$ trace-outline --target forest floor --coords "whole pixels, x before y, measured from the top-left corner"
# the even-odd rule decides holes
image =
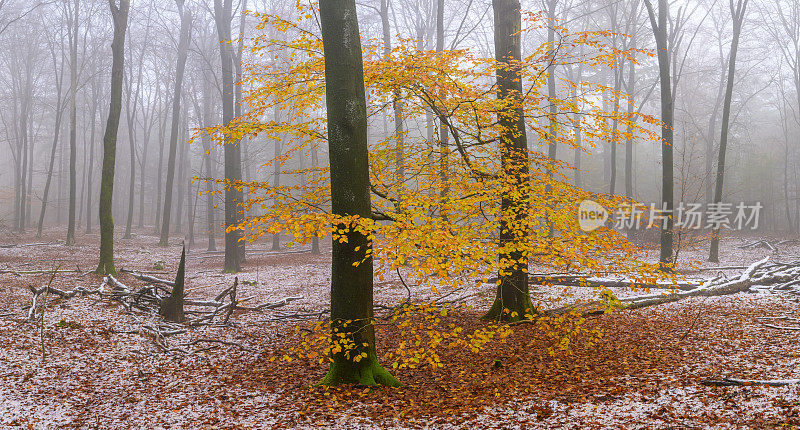
[[[204,326],[169,338],[170,345],[205,339],[225,340],[188,355],[160,352],[149,338],[136,332],[136,321],[119,305],[87,297],[53,302],[39,321],[25,319],[32,295],[27,287],[46,285],[51,275],[31,271],[74,270],[57,274],[52,285],[66,290],[81,286],[97,289],[103,278],[90,272],[96,263],[98,235],[80,235],[74,248],[62,245],[63,232],[53,230],[39,238],[4,233],[0,255],[0,377],[0,428],[50,429],[55,428],[254,429],[267,428],[627,428],[800,428],[800,384],[781,387],[708,387],[701,381],[728,377],[759,380],[800,378],[800,331],[766,327],[763,317],[800,317],[800,302],[787,296],[745,293],[719,297],[695,298],[633,311],[624,310],[588,318],[565,352],[557,348],[560,326],[547,331],[534,324],[517,325],[507,338],[493,340],[477,351],[461,348],[439,348],[442,367],[421,366],[391,370],[405,385],[400,389],[338,388],[313,388],[327,368],[311,359],[282,360],[299,344],[299,333],[312,322],[289,318],[290,314],[321,314],[329,308],[330,249],[313,256],[303,248],[271,251],[266,243],[255,243],[239,279],[239,297],[252,297],[251,303],[274,302],[288,296],[304,297],[274,311],[234,313],[232,326]],[[177,239],[167,247],[157,247],[158,238],[142,230],[131,239],[116,240],[116,266],[173,278],[181,249]],[[451,293],[412,287],[412,301],[432,301],[446,294],[463,304],[438,321],[442,328],[456,323],[468,333],[488,327],[478,318],[492,299],[492,285],[485,284]],[[234,276],[221,273],[222,254],[205,252],[205,245],[196,245],[187,256],[187,290],[192,298],[211,298],[233,283]],[[800,245],[782,245],[776,250],[738,248],[742,240],[732,237],[723,241],[722,264],[701,267],[744,266],[768,256],[779,261],[800,259]],[[547,307],[592,295],[592,289],[535,286],[532,295],[537,304]],[[398,278],[376,283],[376,303],[391,307],[407,298],[407,291]],[[378,327],[378,353],[396,349],[403,337],[395,324]],[[682,262],[704,261],[705,245],[700,243],[682,253]],[[692,273],[692,276],[739,275],[741,268]],[[146,285],[126,273],[118,279],[129,286]],[[618,297],[634,293],[616,289]]]

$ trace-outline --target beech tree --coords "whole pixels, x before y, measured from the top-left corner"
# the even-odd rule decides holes
[[[225,187],[225,259],[224,268],[226,272],[240,272],[245,250],[242,240],[242,231],[237,227],[243,217],[239,206],[243,201],[243,192],[237,183],[242,180],[241,159],[241,149],[238,139],[230,138],[224,147],[224,174],[226,182]],[[223,125],[228,126],[234,118],[234,99],[233,54],[230,45],[231,36],[232,0],[214,0],[214,10],[218,36],[222,74],[222,91]]]
[[[373,285],[372,242],[369,232],[360,227],[356,219],[371,219],[369,164],[367,137],[366,104],[361,46],[355,0],[320,0],[320,17],[325,60],[326,101],[330,151],[331,198],[332,211],[337,220],[335,228],[345,232],[332,244],[331,301],[331,317],[334,342],[342,333],[352,349],[342,348],[333,351],[329,370],[320,385],[350,384],[399,386],[400,382],[379,365],[377,358],[373,320]]]
[[[671,86],[670,57],[668,46],[668,32],[669,4],[667,0],[658,0],[658,11],[656,12],[650,0],[644,0],[646,5],[656,42],[660,84],[662,132],[661,153],[662,157],[662,197],[663,209],[668,215],[661,230],[660,247],[660,260],[662,267],[666,268],[672,265],[673,255],[673,229],[674,219],[671,215],[674,208],[674,167],[673,162],[674,108],[673,91]]]
[[[70,44],[70,121],[69,144],[70,151],[69,168],[69,194],[68,221],[66,241],[66,245],[74,245],[75,241],[77,186],[77,137],[76,132],[77,122],[77,110],[78,64],[78,44],[79,0],[74,0],[72,9],[67,8],[71,13],[72,24],[68,32],[68,36]]]
[[[148,12],[146,27],[143,40],[140,47],[139,55],[135,62],[129,62],[128,69],[126,95],[126,118],[128,131],[129,149],[129,167],[128,206],[126,223],[123,238],[128,239],[132,237],[132,226],[134,213],[136,170],[136,160],[137,156],[136,145],[136,121],[137,109],[139,105],[139,96],[142,88],[142,80],[144,57],[150,43],[149,39],[152,8]],[[135,74],[133,66],[136,65],[137,69]],[[131,50],[131,57],[134,51]],[[142,177],[145,176],[143,171]]]
[[[53,64],[54,80],[56,91],[56,103],[54,109],[54,122],[53,141],[50,153],[48,168],[44,189],[42,196],[42,202],[37,229],[37,237],[41,237],[43,232],[43,226],[53,174],[55,158],[60,135],[61,121],[63,114],[65,101],[62,96],[64,79],[64,59],[61,50],[55,48],[56,41],[48,39],[48,44],[51,54],[51,59]],[[56,35],[56,38],[63,35],[63,33]]]
[[[735,4],[730,0],[730,8],[733,24],[733,37],[731,43],[728,68],[727,82],[723,107],[721,131],[714,197],[714,203],[719,204],[722,200],[723,186],[725,171],[727,146],[728,142],[731,108],[734,85],[734,79],[736,68],[736,61],[738,49],[739,39],[747,7],[749,0],[737,0]],[[709,262],[719,262],[719,227],[712,232],[709,256]]]
[[[108,0],[113,20],[114,30],[112,46],[111,99],[109,113],[103,142],[104,146],[99,204],[100,243],[99,263],[95,273],[102,274],[115,274],[113,245],[114,241],[114,225],[112,212],[117,136],[121,112],[123,75],[124,71],[124,47],[130,0],[119,0],[118,6],[115,0]]]
[[[191,35],[191,10],[184,4],[184,0],[176,0],[181,21],[176,72],[173,93],[172,114],[166,182],[164,205],[163,209],[159,245],[164,246],[168,244],[170,228],[170,223],[175,174],[176,158],[181,112],[181,97],[185,67]]]
[[[520,71],[521,53],[521,13],[519,0],[493,0],[495,53],[498,64],[497,73],[497,98],[503,102],[504,109],[498,113],[498,122],[501,130],[500,143],[502,177],[505,182],[502,187],[499,240],[501,250],[499,254],[500,263],[499,280],[495,301],[485,317],[490,319],[519,320],[535,311],[529,296],[528,273],[528,251],[522,244],[528,240],[528,228],[526,221],[530,211],[529,196],[529,163],[525,122],[523,107],[522,78]]]

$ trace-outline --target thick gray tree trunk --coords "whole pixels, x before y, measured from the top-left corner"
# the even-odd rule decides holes
[[[356,216],[367,218],[371,216],[367,135],[366,101],[364,85],[362,55],[355,0],[321,0],[320,13],[325,60],[326,96],[330,153],[331,199],[333,214],[340,216]],[[331,283],[331,320],[334,333],[343,333],[355,346],[349,355],[366,357],[357,361],[345,355],[345,351],[332,354],[332,361],[328,372],[321,382],[322,385],[354,384],[400,386],[399,382],[378,364],[375,343],[373,304],[373,262],[371,256],[372,244],[366,234],[356,231],[347,225],[336,226],[347,231],[347,241],[333,240]]]

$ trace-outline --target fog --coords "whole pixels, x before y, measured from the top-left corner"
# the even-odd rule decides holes
[[[0,2],[0,114],[1,124],[0,225],[7,231],[37,230],[46,194],[43,228],[63,228],[69,223],[70,197],[74,199],[78,235],[96,228],[103,140],[110,101],[112,19],[107,1],[53,1],[5,0]],[[797,133],[800,102],[800,1],[751,1],[745,12],[735,68],[726,156],[724,202],[761,202],[764,208],[759,230],[796,231],[798,220]],[[181,23],[177,3],[137,0],[131,3],[125,44],[121,118],[118,131],[113,206],[116,232],[128,235],[133,228],[159,232],[162,223]],[[713,198],[733,27],[729,1],[686,1],[670,4],[667,34],[674,107],[674,194],[676,202],[710,202]],[[223,178],[223,147],[192,138],[199,127],[222,124],[222,82],[219,47],[220,37],[215,21],[215,5],[210,1],[188,1],[182,6],[192,14],[178,125],[170,234],[192,236],[223,235],[222,194],[207,195],[208,184],[197,178]],[[548,40],[547,27],[557,25],[572,31],[607,31],[620,34],[606,38],[619,49],[639,48],[635,63],[622,61],[615,67],[584,69],[578,81],[597,83],[631,94],[636,111],[661,119],[657,45],[644,1],[581,1],[547,0],[523,2],[524,13],[543,11],[542,27],[523,32],[523,56]],[[614,193],[648,204],[661,201],[662,146],[657,140],[616,141]],[[494,57],[491,2],[475,0],[446,1],[443,49],[468,50],[478,56]],[[231,24],[233,62],[247,65],[267,61],[249,54],[253,36],[282,37],[273,29],[259,27],[262,12],[290,19],[296,13],[294,1],[248,1],[245,5],[233,2]],[[436,49],[436,2],[432,0],[395,0],[388,2],[387,15],[392,43],[412,38],[420,49]],[[585,148],[578,175],[565,168],[564,175],[590,191],[611,192],[612,143]],[[276,140],[260,136],[242,141],[242,180],[274,181],[275,168],[258,168],[275,157]],[[358,3],[361,36],[366,49],[382,42],[381,1],[367,0]],[[392,133],[394,117],[389,113],[370,117],[370,141],[380,141]],[[568,94],[566,80],[577,80],[577,66],[553,66],[557,96]],[[426,118],[408,119],[408,134],[426,135]],[[567,163],[575,163],[574,148],[560,146],[555,154]],[[529,133],[529,149],[546,152],[547,145]],[[246,80],[248,71],[234,66],[234,80]],[[303,165],[302,156],[292,156],[285,169]],[[75,190],[70,193],[70,166],[76,167]],[[604,96],[599,102],[611,111],[613,101]],[[626,187],[626,174],[631,176],[631,190]],[[242,18],[243,6],[252,11]],[[624,100],[617,110],[628,110]]]

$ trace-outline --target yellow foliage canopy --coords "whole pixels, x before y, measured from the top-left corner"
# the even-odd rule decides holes
[[[627,141],[629,129],[640,139],[659,139],[647,126],[658,122],[647,116],[603,110],[603,97],[627,102],[627,95],[602,85],[563,81],[563,94],[551,99],[545,90],[547,73],[555,66],[582,63],[588,68],[617,67],[619,57],[635,62],[636,51],[620,51],[604,42],[614,35],[606,32],[572,33],[558,26],[558,46],[542,45],[518,64],[500,66],[493,58],[483,58],[468,50],[432,51],[418,49],[414,40],[404,40],[386,57],[378,41],[365,42],[363,58],[369,117],[374,121],[390,116],[394,99],[402,100],[403,136],[392,135],[370,143],[370,173],[374,216],[368,219],[351,216],[338,217],[331,214],[328,170],[322,165],[291,169],[286,168],[292,159],[326,152],[324,57],[312,5],[299,2],[296,20],[258,13],[260,35],[248,41],[242,80],[247,111],[229,125],[203,130],[224,143],[224,136],[281,139],[284,150],[281,156],[267,164],[280,163],[283,174],[294,178],[275,188],[266,182],[223,183],[249,190],[243,223],[228,228],[244,229],[249,240],[283,231],[295,237],[293,243],[307,243],[314,236],[332,235],[333,240],[342,240],[347,229],[359,229],[372,239],[377,277],[402,269],[409,278],[432,288],[454,287],[485,278],[510,266],[496,257],[518,247],[534,266],[556,270],[628,275],[644,279],[652,278],[654,267],[637,260],[638,250],[619,234],[606,228],[588,234],[579,228],[575,211],[582,200],[591,198],[609,208],[622,202],[619,197],[595,194],[571,185],[563,174],[571,168],[534,149],[530,150],[530,178],[506,178],[500,165],[498,116],[508,107],[496,97],[495,74],[498,67],[518,67],[523,78],[525,122],[530,134],[542,142],[555,138],[561,147],[575,148],[574,127],[579,124],[585,145]],[[502,192],[530,202],[530,212],[514,230],[527,233],[528,240],[499,244],[500,198]],[[431,142],[424,133],[425,117],[438,117],[450,134],[450,147],[441,151],[437,136]],[[536,13],[526,15],[526,32],[547,25]],[[274,121],[275,108],[284,112],[285,121]],[[398,180],[398,160],[402,160],[404,176]],[[608,125],[616,120],[620,126],[614,130]],[[512,223],[518,217],[503,213]],[[402,148],[395,145],[402,136]]]

